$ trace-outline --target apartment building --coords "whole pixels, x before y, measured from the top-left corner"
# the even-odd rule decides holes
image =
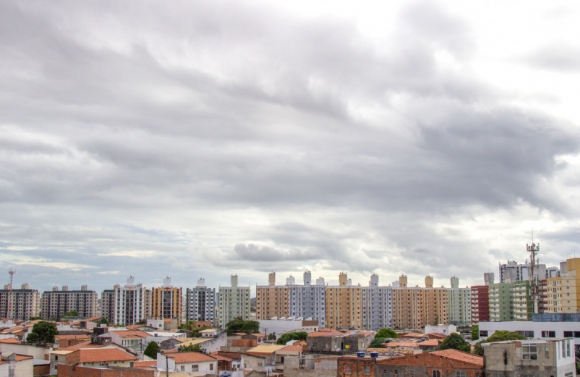
[[[459,278],[455,277],[450,278],[451,287],[448,291],[448,317],[449,323],[458,326],[470,326],[472,322],[472,315],[471,311],[472,307],[471,298],[471,288],[468,287],[464,288],[459,288]]]
[[[216,289],[207,287],[204,278],[198,279],[196,287],[186,289],[186,309],[186,319],[189,321],[209,321],[213,324],[216,318]]]
[[[346,273],[342,272],[339,275],[339,286],[326,286],[326,323],[327,327],[335,329],[362,329],[362,290],[360,286],[352,286],[352,281],[348,278]]]
[[[114,288],[109,290],[105,290],[101,293],[100,308],[101,314],[110,324],[115,324],[114,320],[115,306],[115,292]]]
[[[493,322],[504,321],[509,321],[513,319],[513,302],[511,293],[512,285],[511,283],[498,283],[489,285],[489,320]]]
[[[425,278],[425,287],[407,287],[407,276],[401,275],[399,278],[398,287],[393,287],[393,316],[392,323],[395,328],[406,329],[422,329],[427,325],[448,324],[448,289],[444,287],[438,288],[433,288],[433,279],[430,275]]]
[[[144,319],[146,319],[146,288],[141,284],[135,284],[133,275],[127,279],[127,283],[124,287],[117,284],[114,286],[112,298],[113,306],[108,308],[109,312],[107,316],[112,314],[110,322],[115,324],[126,325],[131,325]],[[101,305],[103,305],[103,301],[102,299]]]
[[[38,291],[39,290],[31,289],[27,283],[21,285],[21,289],[11,289],[10,285],[5,285],[4,289],[0,290],[0,318],[16,319],[21,320],[28,321],[31,317],[35,317],[39,316],[40,310],[40,295]]]
[[[178,324],[182,324],[182,288],[171,286],[171,277],[165,277],[162,287],[152,288],[151,293],[151,312],[150,317],[159,318],[177,318]],[[147,296],[147,292],[144,292],[145,300]]]
[[[317,320],[320,327],[323,328],[327,326],[326,321],[326,288],[324,279],[321,277],[316,280],[315,284],[312,284],[312,276],[310,270],[303,273],[303,285],[299,285],[295,284],[295,279],[291,275],[287,280],[287,285],[289,288],[289,317]]]
[[[507,263],[501,264],[499,265],[500,283],[522,281],[531,280],[531,263],[520,264],[515,261],[509,261],[508,259]],[[559,276],[560,271],[559,271],[558,267],[548,267],[544,264],[538,264],[534,273],[535,276],[537,273],[538,280],[542,280]]]
[[[489,285],[480,285],[478,286],[471,286],[471,309],[472,325],[477,325],[481,321],[490,321],[489,306]]]
[[[362,329],[377,331],[381,328],[387,328],[392,327],[392,312],[393,288],[390,286],[379,286],[379,279],[378,275],[374,274],[370,276],[369,287],[361,287],[362,297]]]
[[[74,310],[78,311],[79,317],[87,318],[96,316],[98,294],[94,291],[89,291],[87,285],[82,285],[80,290],[69,290],[67,286],[63,286],[61,291],[58,287],[53,287],[52,291],[45,291],[42,296],[41,303],[41,317],[46,320],[58,320],[66,313]]]
[[[512,297],[513,313],[513,320],[518,321],[528,321],[532,319],[533,309],[533,301],[531,295],[531,285],[529,280],[527,281],[520,281],[512,283],[511,292]]]
[[[240,317],[244,320],[249,320],[250,316],[250,286],[238,286],[238,275],[231,275],[231,286],[220,286],[218,294],[218,327],[225,328],[226,324],[235,318]]]
[[[287,284],[284,286],[276,286],[276,279],[275,272],[271,272],[269,275],[269,285],[256,285],[256,320],[265,320],[275,318],[289,317],[290,312],[289,307],[290,301],[289,297],[290,291],[289,284],[294,277],[287,278]]]
[[[580,311],[580,258],[570,258],[561,264],[561,276],[546,279],[546,292],[545,313],[576,313]]]

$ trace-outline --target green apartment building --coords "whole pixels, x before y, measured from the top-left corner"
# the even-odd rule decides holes
[[[533,313],[533,302],[531,296],[531,289],[529,281],[520,281],[512,283],[503,283],[491,284],[489,287],[489,307],[490,321],[530,321]]]

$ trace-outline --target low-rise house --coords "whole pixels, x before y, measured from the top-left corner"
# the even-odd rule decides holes
[[[157,367],[158,371],[166,371],[166,365],[167,365],[169,372],[186,372],[192,374],[202,375],[207,374],[217,374],[218,368],[218,361],[213,357],[200,352],[174,352],[170,353],[159,353],[157,359]]]
[[[573,339],[565,338],[557,338],[555,339],[541,339],[519,340],[488,343],[483,344],[485,363],[485,374],[489,377],[547,376],[560,377],[575,377],[576,364]]]
[[[207,329],[199,331],[201,335],[202,338],[214,338],[220,335],[220,330],[212,328],[209,329]]]
[[[242,353],[233,352],[218,351],[210,353],[212,354],[210,355],[218,360],[218,370],[221,371],[232,371],[230,372],[241,370],[242,363],[241,365]]]
[[[284,377],[335,377],[337,374],[337,364],[338,356],[327,356],[312,354],[297,356],[289,356],[284,358]]]
[[[376,376],[374,377],[393,376],[427,376],[442,377],[446,376],[477,377],[482,377],[484,370],[484,361],[483,357],[478,356],[452,349],[447,350],[399,357],[387,358],[380,358],[345,356],[338,359],[338,364],[337,377],[343,377]]]
[[[49,345],[39,345],[24,343],[20,342],[13,338],[9,339],[0,340],[0,353],[5,354],[9,354],[14,353],[18,355],[29,355],[38,360],[48,360],[48,356],[54,349]]]
[[[64,348],[75,345],[75,344],[84,343],[91,340],[91,337],[87,334],[80,335],[56,335],[55,340],[54,347],[55,349]]]
[[[209,336],[198,338],[177,338],[182,343],[177,345],[177,349],[181,346],[198,345],[208,353],[219,351],[224,347],[227,346],[228,341],[227,336],[225,332],[218,331],[215,336]],[[242,351],[241,349],[237,349],[234,351]],[[244,341],[243,339],[238,341]]]
[[[33,377],[34,373],[34,361],[32,356],[26,355],[21,355],[13,353],[2,353],[0,360],[0,376],[10,376],[10,365],[13,361],[14,369],[14,376],[19,377]]]
[[[339,352],[344,349],[344,340],[345,334],[339,331],[332,329],[319,329],[318,331],[308,334],[307,341],[308,348],[310,351],[327,352]]]
[[[129,368],[133,367],[133,363],[138,360],[136,356],[127,352],[121,350],[115,347],[104,347],[100,348],[85,348],[77,350],[65,355],[65,361],[66,365],[71,366],[99,367],[102,366],[106,367]],[[58,373],[60,376],[60,369],[62,365],[58,365]]]
[[[277,351],[286,347],[285,345],[267,344],[262,344],[250,349],[242,355],[242,365],[244,370],[254,370],[254,371],[270,373],[277,368],[280,363],[277,363],[276,356]]]

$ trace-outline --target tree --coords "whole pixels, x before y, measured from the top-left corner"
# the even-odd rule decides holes
[[[471,330],[471,334],[472,340],[476,340],[479,339],[479,327],[478,325],[474,325]]]
[[[460,334],[456,333],[452,333],[444,339],[440,346],[440,350],[450,349],[454,349],[466,352],[471,352],[471,347]]]
[[[157,359],[157,353],[159,352],[160,348],[160,346],[154,341],[149,342],[149,343],[144,351],[144,354],[149,357],[153,359]]]
[[[50,343],[54,343],[54,338],[58,333],[57,329],[56,324],[51,322],[42,321],[35,324],[32,329],[31,333],[27,337],[27,342]]]
[[[497,331],[492,335],[486,339],[481,341],[476,344],[474,348],[473,353],[478,355],[483,356],[483,349],[482,344],[487,343],[503,341],[510,340],[522,340],[526,339],[524,336],[517,332],[512,332],[501,330],[502,331]]]
[[[244,320],[240,317],[238,317],[226,324],[226,329],[228,336],[238,332],[241,332],[250,334],[259,332],[259,321]]]
[[[382,328],[375,334],[375,338],[398,338],[398,336],[396,332],[393,329],[389,328]]]
[[[204,349],[201,348],[199,344],[189,344],[191,345],[183,346],[179,346],[178,348],[178,352],[202,352]]]
[[[141,319],[141,320],[135,323],[136,324],[140,324],[145,325],[146,323],[146,319]]]
[[[101,324],[107,325],[107,326],[109,325],[109,321],[104,317],[103,316],[99,322]]]
[[[295,340],[299,341],[302,340],[306,340],[308,336],[308,333],[304,332],[289,332],[280,336],[277,341],[277,344],[282,345],[283,345],[290,341]]]
[[[275,333],[270,333],[268,336],[268,340],[276,340],[276,336]]]
[[[78,310],[74,309],[76,310],[72,310],[64,314],[64,317],[78,317],[79,315]]]
[[[369,348],[383,348],[383,345],[386,339],[386,338],[375,337],[373,341],[370,343]]]

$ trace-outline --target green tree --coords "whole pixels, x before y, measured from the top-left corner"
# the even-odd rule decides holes
[[[159,352],[160,348],[160,347],[157,342],[153,341],[151,341],[147,346],[145,350],[144,349],[144,354],[149,357],[153,359],[157,359],[157,353]]]
[[[398,338],[398,336],[396,332],[393,329],[389,328],[382,328],[375,334],[375,338]]]
[[[179,346],[178,348],[178,352],[202,352],[203,350],[200,346],[199,344],[191,344],[187,346]]]
[[[304,332],[289,332],[280,336],[277,341],[277,344],[282,345],[283,345],[292,340],[298,340],[296,341],[302,340],[306,340],[308,336],[308,333]]]
[[[479,327],[478,325],[474,325],[471,330],[471,334],[472,340],[476,340],[479,339]]]
[[[146,319],[143,319],[139,321],[134,324],[138,324],[145,325],[146,323]]]
[[[268,340],[276,340],[276,336],[275,333],[270,333],[268,336]]]
[[[456,333],[452,333],[444,339],[440,346],[440,350],[450,349],[454,349],[466,352],[471,352],[471,347],[460,334]]]
[[[383,348],[383,345],[386,339],[386,338],[375,337],[373,341],[370,343],[369,348]]]
[[[103,316],[99,322],[99,324],[103,324],[108,326],[109,325],[109,321],[104,317]]]
[[[259,332],[259,321],[244,320],[240,317],[238,317],[226,324],[226,329],[228,336],[238,332],[241,332],[250,334]]]
[[[54,343],[54,338],[58,333],[57,329],[56,324],[51,322],[42,321],[35,324],[32,329],[30,334],[27,337],[27,342],[50,343]]]
[[[79,315],[78,310],[74,309],[76,310],[72,310],[64,314],[65,317],[78,317]]]
[[[512,332],[501,330],[502,331],[497,331],[492,335],[486,339],[481,341],[476,344],[474,348],[473,353],[478,355],[483,356],[483,349],[482,344],[487,343],[503,341],[510,340],[522,340],[526,339],[524,336],[517,332]]]

